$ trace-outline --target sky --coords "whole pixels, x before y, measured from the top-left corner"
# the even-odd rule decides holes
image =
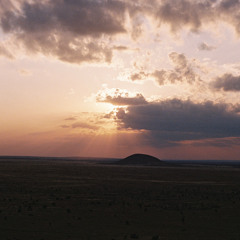
[[[240,0],[93,0],[0,0],[0,155],[115,157],[120,158],[135,153],[151,154],[162,159],[200,159],[240,160]]]

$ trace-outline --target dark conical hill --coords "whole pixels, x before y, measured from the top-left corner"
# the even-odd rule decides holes
[[[151,166],[160,165],[163,163],[158,158],[145,154],[133,154],[123,159],[118,161],[117,163],[123,165],[144,165]]]

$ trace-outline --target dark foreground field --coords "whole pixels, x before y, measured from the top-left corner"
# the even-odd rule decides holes
[[[180,239],[203,240],[240,239],[240,168],[222,167],[133,167],[93,164],[83,164],[76,161],[58,161],[36,160],[8,160],[0,160],[0,240],[22,239],[27,240],[105,240],[136,239],[157,240],[162,239],[175,240]]]

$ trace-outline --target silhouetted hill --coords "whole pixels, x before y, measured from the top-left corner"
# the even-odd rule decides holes
[[[137,165],[152,166],[161,165],[162,163],[162,161],[155,157],[149,155],[143,154],[133,154],[123,159],[118,161],[117,164],[126,165]]]

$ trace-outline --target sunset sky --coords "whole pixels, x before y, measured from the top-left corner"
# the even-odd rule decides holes
[[[0,0],[0,155],[68,156],[123,157],[136,152],[150,154],[163,159],[240,159],[240,0],[64,0]]]

